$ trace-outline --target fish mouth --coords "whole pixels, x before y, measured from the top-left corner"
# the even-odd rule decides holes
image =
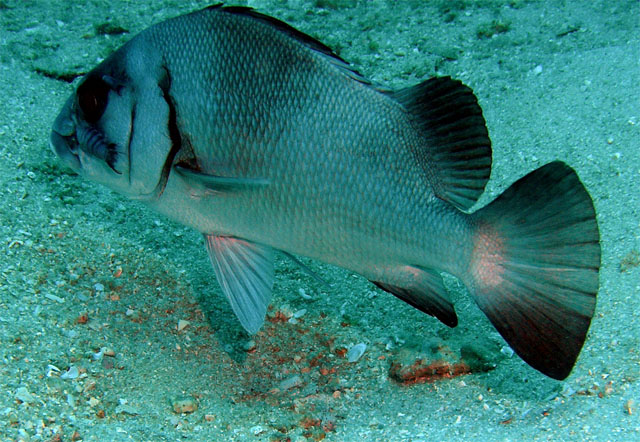
[[[77,145],[74,141],[75,136],[66,136],[61,134],[54,129],[50,135],[50,145],[55,154],[67,165],[77,172],[81,167],[81,163],[77,151]]]
[[[78,149],[78,144],[76,136],[76,127],[70,116],[73,100],[71,96],[66,102],[61,111],[54,122],[50,136],[50,145],[55,154],[66,164],[74,170],[77,171],[81,169],[81,163],[77,153]]]

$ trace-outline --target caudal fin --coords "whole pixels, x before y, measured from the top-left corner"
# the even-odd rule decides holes
[[[555,379],[563,379],[568,376],[583,345],[595,309],[600,257],[599,233],[592,200],[575,172],[563,162],[553,162],[534,171],[516,182],[492,203],[472,215],[476,227],[473,255],[470,266],[470,279],[466,281],[478,305],[517,354],[534,368]]]

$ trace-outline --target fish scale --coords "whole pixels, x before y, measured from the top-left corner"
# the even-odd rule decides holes
[[[451,77],[437,77],[395,92],[373,85],[324,45],[278,20],[248,8],[214,6],[160,23],[140,33],[91,71],[64,105],[51,132],[51,145],[60,158],[84,177],[106,185],[202,233],[220,289],[248,333],[259,331],[272,295],[275,251],[317,259],[356,272],[386,291],[453,328],[459,321],[442,279],[442,271],[459,278],[502,336],[528,364],[547,375],[560,380],[569,374],[584,343],[595,307],[600,261],[599,231],[591,198],[575,172],[563,162],[552,162],[523,177],[487,206],[469,213],[486,186],[491,170],[491,145],[481,109],[471,89]]]
[[[281,97],[290,113],[304,108],[306,113],[291,115],[299,121],[293,128],[288,114],[282,115],[277,104],[274,109],[258,103],[250,110],[236,111],[247,101],[240,91],[223,95],[229,99],[219,104],[206,100],[209,96],[203,95],[196,107],[208,109],[214,108],[231,109],[213,123],[211,119],[199,119],[193,130],[186,126],[186,132],[199,134],[194,143],[197,156],[204,171],[215,173],[215,167],[208,168],[206,158],[214,152],[220,159],[212,163],[233,164],[231,173],[273,178],[274,185],[268,195],[256,195],[255,201],[239,201],[236,205],[215,209],[229,214],[228,225],[234,225],[234,232],[262,243],[270,243],[269,238],[282,236],[277,226],[282,224],[274,217],[273,227],[263,226],[258,233],[252,225],[243,232],[239,227],[244,221],[259,216],[247,211],[247,207],[260,208],[255,211],[263,214],[270,208],[291,218],[293,227],[282,230],[298,232],[315,231],[315,238],[307,233],[285,247],[300,254],[310,248],[308,242],[314,242],[317,257],[343,264],[363,247],[371,242],[369,237],[359,242],[343,240],[349,237],[348,233],[342,234],[340,229],[370,224],[373,231],[371,237],[379,237],[390,229],[376,228],[375,224],[392,225],[391,219],[399,213],[397,205],[388,204],[399,200],[388,193],[387,204],[376,215],[376,219],[364,224],[363,219],[371,210],[366,201],[359,205],[358,195],[377,195],[370,190],[370,181],[358,180],[360,163],[352,158],[360,151],[377,161],[394,153],[385,147],[398,143],[392,139],[375,150],[368,146],[378,147],[379,143],[363,140],[372,137],[374,129],[387,139],[389,132],[380,130],[380,124],[372,123],[347,137],[343,137],[358,119],[371,119],[371,105],[365,108],[356,94],[337,95],[335,91],[340,90],[345,78],[340,72],[332,72],[335,82],[319,76],[319,81],[305,80],[305,94],[300,94],[299,76],[280,78],[278,90],[270,95]],[[328,204],[315,194],[315,189],[325,187],[326,194],[351,197],[345,201],[336,200],[330,204],[337,206],[336,219],[329,223],[321,211]],[[221,54],[222,61],[211,65],[228,67],[230,71],[217,73],[222,77],[231,78],[249,74],[237,71],[236,64],[226,63],[226,51]],[[190,69],[184,59],[168,56],[183,69],[175,71],[174,78],[199,70],[200,66]],[[251,93],[261,97],[260,103],[267,101],[261,91],[268,88],[257,78]],[[287,133],[281,139],[288,141],[285,145],[269,142],[276,138],[274,131]],[[343,152],[342,157],[329,162],[326,152]],[[398,179],[397,175],[379,174],[379,179]],[[243,136],[228,131],[228,127],[241,128]],[[274,119],[281,127],[269,127],[268,122]],[[287,175],[275,176],[271,171],[287,171]],[[306,170],[305,164],[312,167],[317,164],[322,165],[316,170]],[[325,166],[330,163],[344,165],[338,169]],[[399,181],[397,185],[400,193],[407,188]],[[261,207],[260,201],[271,201],[269,207]],[[200,32],[195,28],[196,41],[200,41]],[[313,201],[319,201],[320,207],[310,207]],[[197,113],[187,108],[184,113],[191,115]],[[188,101],[174,93],[175,100]],[[329,134],[317,128],[332,128]],[[223,141],[210,146],[211,139]],[[238,50],[235,56],[240,56],[247,51]],[[302,223],[306,223],[306,229],[296,228]],[[375,93],[374,98],[389,100]],[[325,251],[318,250],[317,245],[324,245]],[[266,155],[273,163],[263,162]],[[346,245],[348,250],[340,250],[340,245]],[[343,207],[350,208],[348,217]],[[388,190],[392,183],[383,184]],[[299,189],[299,193],[291,192],[290,189]],[[337,239],[336,244],[330,244],[333,238]],[[366,86],[355,83],[360,89]],[[421,171],[413,170],[418,177]],[[241,139],[242,149],[237,145]],[[317,100],[308,100],[311,95]],[[312,218],[317,213],[318,221]],[[372,259],[369,249],[366,254]],[[408,208],[416,205],[407,203]],[[333,140],[338,140],[338,148]],[[428,191],[426,183],[422,187]]]

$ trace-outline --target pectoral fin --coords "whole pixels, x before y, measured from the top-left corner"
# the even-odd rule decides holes
[[[269,184],[269,180],[262,178],[226,177],[209,174],[180,165],[175,165],[174,170],[188,183],[194,188],[203,187],[209,190],[217,192],[225,192],[265,186]]]
[[[211,235],[204,235],[210,259],[220,286],[224,294],[228,299],[234,312],[242,325],[248,333],[254,334],[261,328],[270,301],[272,288],[274,280],[274,255],[271,248],[237,238]]]

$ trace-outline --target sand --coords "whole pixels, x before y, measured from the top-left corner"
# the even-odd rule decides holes
[[[83,180],[59,163],[49,148],[50,126],[73,86],[69,81],[84,73],[137,32],[157,21],[205,6],[207,2],[53,1],[0,0],[0,237],[0,441],[227,441],[291,440],[370,441],[492,440],[613,441],[640,440],[640,256],[640,9],[638,1],[455,1],[259,0],[242,2],[283,20],[326,43],[373,81],[396,89],[435,75],[452,75],[472,87],[480,99],[493,143],[493,173],[479,207],[489,202],[517,178],[556,158],[575,168],[594,199],[600,226],[603,256],[597,310],[577,365],[566,381],[554,381],[533,370],[513,354],[457,281],[447,279],[461,324],[452,330],[346,271],[305,259],[305,264],[332,285],[324,286],[286,258],[279,258],[272,307],[263,329],[253,338],[243,333],[217,286],[200,235],[98,185]],[[417,355],[455,358],[470,348],[482,363],[472,373],[403,385],[390,376],[392,364]],[[364,355],[349,363],[350,348],[365,343]]]

